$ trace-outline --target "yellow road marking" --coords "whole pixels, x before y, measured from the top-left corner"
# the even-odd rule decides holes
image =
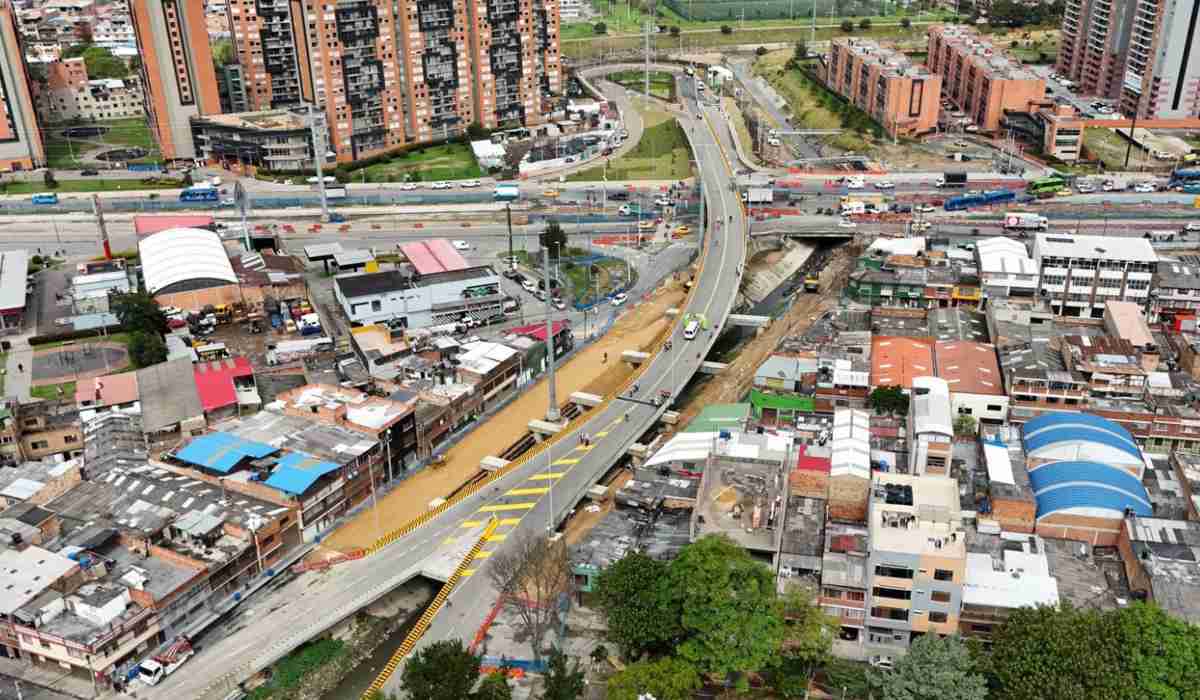
[[[482,559],[490,557],[493,553],[490,551],[480,551],[475,555],[475,559]]]
[[[494,534],[487,537],[484,541],[491,542],[501,542],[505,540],[507,536],[506,534]]]
[[[609,433],[608,429],[604,431],[601,431],[597,433],[596,432],[596,437],[601,438],[606,437]]]
[[[474,574],[476,569],[466,569],[461,572],[460,577],[468,577]]]
[[[551,463],[554,465],[572,465],[576,464],[582,460],[575,458],[561,458]]]
[[[514,525],[520,523],[520,518],[506,518],[498,520],[497,526]],[[475,521],[470,520],[462,522],[461,526],[463,528],[473,528],[484,524],[488,521],[479,520]]]
[[[529,478],[530,481],[545,480],[555,480],[560,478],[566,474],[566,472],[552,472],[550,473],[539,473]]]
[[[529,488],[523,488],[513,489],[507,492],[506,495],[515,496],[523,496],[540,495],[546,493],[550,490],[550,487],[531,487]]]
[[[484,506],[477,511],[483,513],[492,512],[500,512],[510,510],[529,510],[536,506],[536,502],[522,502],[524,503],[503,504]]]

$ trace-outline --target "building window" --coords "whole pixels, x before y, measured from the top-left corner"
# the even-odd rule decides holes
[[[877,565],[875,569],[875,575],[894,578],[913,579],[913,571],[910,569]]]
[[[874,587],[872,593],[874,597],[904,600],[911,600],[911,591],[900,589],[896,589],[880,587]]]
[[[998,412],[1003,410],[1003,407],[999,405],[991,405],[990,403],[987,407],[988,411]]]
[[[943,623],[947,622],[947,614],[944,612],[938,612],[934,611],[929,613],[929,621],[933,623]]]
[[[944,591],[932,591],[930,597],[933,602],[942,603],[950,603],[951,597],[949,593]]]
[[[44,440],[40,440],[36,441],[31,441],[31,449],[47,449],[49,446],[48,441]]]
[[[69,434],[64,435],[64,443],[73,443],[78,442],[78,438],[76,436]]]
[[[935,569],[934,579],[938,581],[950,582],[954,580],[954,576],[953,571],[947,570]]]
[[[381,311],[382,307],[381,301],[375,300],[371,302],[371,308],[373,312],[377,312]]]

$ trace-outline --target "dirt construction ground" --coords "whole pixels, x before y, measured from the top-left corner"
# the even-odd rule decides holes
[[[544,416],[547,406],[547,386],[543,379],[499,413],[481,425],[447,453],[445,465],[439,469],[425,469],[411,477],[378,502],[378,513],[373,509],[364,510],[325,539],[323,547],[343,551],[372,544],[378,536],[418,516],[432,499],[449,495],[478,472],[481,458],[496,454],[526,434],[529,420]],[[682,304],[685,293],[680,283],[669,280],[650,297],[638,304],[616,322],[606,335],[581,351],[557,372],[557,395],[560,401],[574,392],[581,391],[603,395],[618,388],[632,373],[632,367],[618,361],[623,350],[646,350],[671,324],[664,311]]]

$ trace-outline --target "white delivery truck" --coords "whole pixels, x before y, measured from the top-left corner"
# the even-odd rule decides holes
[[[181,636],[164,652],[142,662],[137,669],[137,679],[149,686],[157,685],[161,680],[175,671],[193,655],[194,651],[189,641],[186,637]]]
[[[1048,226],[1048,219],[1043,216],[1031,213],[1007,213],[1004,218],[1004,229],[1009,230],[1047,230]]]
[[[856,200],[846,200],[841,203],[840,213],[843,217],[851,215],[862,214],[866,214],[866,205],[864,202]]]

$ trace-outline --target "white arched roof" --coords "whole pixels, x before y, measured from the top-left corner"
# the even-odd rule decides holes
[[[217,234],[207,230],[191,228],[173,228],[156,233],[139,242],[140,258],[147,290],[152,295],[172,285],[192,280],[217,280],[236,285],[238,280],[234,272],[227,253]]]

